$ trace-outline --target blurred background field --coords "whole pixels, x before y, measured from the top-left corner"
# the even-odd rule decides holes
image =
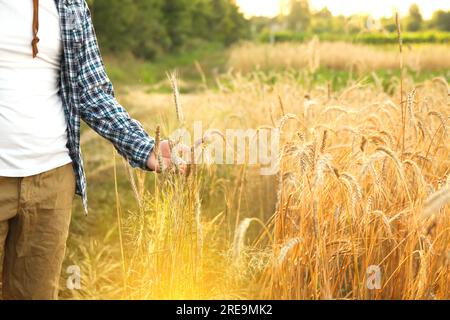
[[[82,290],[66,290],[67,272],[61,276],[61,297],[69,299],[240,299],[259,298],[282,299],[448,299],[450,290],[450,208],[447,204],[450,196],[450,110],[448,82],[450,78],[450,7],[444,4],[428,17],[421,15],[428,1],[421,1],[400,13],[398,26],[391,8],[384,8],[385,17],[373,17],[366,13],[340,15],[306,1],[281,1],[270,15],[256,17],[245,1],[215,0],[164,0],[118,1],[88,0],[109,75],[115,85],[118,101],[154,136],[158,125],[164,138],[179,127],[167,71],[179,70],[178,84],[187,129],[195,120],[216,129],[275,127],[283,128],[280,158],[281,172],[274,176],[259,176],[257,167],[245,165],[234,166],[198,165],[187,179],[167,174],[159,176],[130,169],[109,144],[84,126],[81,139],[89,187],[90,215],[84,218],[80,200],[75,202],[65,267],[79,265],[82,273]],[[367,267],[378,264],[383,272],[382,287],[376,290],[367,288]],[[403,40],[399,53],[398,28]]]

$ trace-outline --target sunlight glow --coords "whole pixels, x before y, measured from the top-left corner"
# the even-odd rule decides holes
[[[356,0],[310,0],[311,7],[314,9],[319,9],[327,6],[333,14],[351,15],[360,13],[369,14],[377,18],[385,16],[391,16],[392,12],[397,10],[402,14],[407,14],[409,7],[415,3],[419,5],[425,18],[430,18],[433,12],[439,9],[450,10],[450,1],[436,0],[398,0],[394,1],[390,0],[364,1]],[[236,0],[237,4],[240,6],[242,11],[248,16],[276,16],[280,11],[280,0]]]

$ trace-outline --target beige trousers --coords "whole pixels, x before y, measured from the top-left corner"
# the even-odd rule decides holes
[[[9,300],[23,300],[38,299],[43,300],[58,299],[58,285],[70,223],[72,203],[75,191],[75,181],[72,163],[41,174],[29,177],[19,178],[0,177],[0,270],[3,269],[0,289],[3,293],[3,298]]]

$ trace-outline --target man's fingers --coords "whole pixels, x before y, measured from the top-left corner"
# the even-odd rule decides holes
[[[180,173],[180,174],[185,175],[187,171],[187,164],[184,160],[180,158],[179,161],[178,165],[178,169]]]

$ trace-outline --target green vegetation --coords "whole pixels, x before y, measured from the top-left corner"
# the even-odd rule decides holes
[[[202,72],[206,73],[206,81],[208,85],[213,84],[215,80],[213,76],[224,72],[226,68],[228,53],[222,44],[218,43],[201,44],[195,49],[191,51],[175,54],[168,54],[151,61],[143,59],[139,59],[128,53],[124,53],[120,55],[109,55],[105,56],[105,61],[108,74],[114,84],[121,85],[145,85],[150,86],[150,91],[157,92],[170,92],[171,89],[169,84],[165,82],[167,71],[175,69],[179,71],[184,83],[181,89],[182,93],[194,91],[204,86],[203,81]]]
[[[394,44],[398,43],[397,33],[393,32],[381,32],[350,34],[326,33],[312,34],[314,33],[297,32],[286,30],[273,33],[269,31],[264,31],[259,35],[258,40],[264,42],[268,42],[272,41],[277,42],[287,42],[292,41],[301,42],[308,41],[317,36],[322,41],[340,41],[356,43],[373,44]],[[418,43],[437,43],[446,44],[450,42],[450,32],[421,31],[423,32],[404,32],[402,35],[403,43],[407,44]]]
[[[194,50],[203,44],[211,42],[229,45],[249,35],[249,23],[240,12],[237,6],[230,0],[148,0],[144,1],[130,0],[93,0],[89,2],[95,26],[101,47],[106,53],[115,54],[121,54],[125,52],[130,52],[138,58],[150,60],[164,56],[169,53],[181,53]]]
[[[390,17],[386,17],[379,20],[367,15],[342,16],[342,15],[335,16],[325,7],[317,11],[312,11],[307,0],[290,0],[285,2],[285,7],[282,11],[282,14],[275,18],[257,17],[251,19],[253,34],[253,38],[267,42],[294,41],[306,41],[317,35],[323,41],[338,41],[357,42],[373,44],[397,43],[397,27],[394,14]],[[448,43],[450,38],[450,12],[440,10],[435,12],[430,20],[424,19],[417,5],[412,5],[407,16],[401,18],[400,21],[405,43]]]
[[[189,53],[168,55],[153,62],[137,59],[130,55],[119,57],[107,56],[105,60],[109,76],[118,87],[138,85],[148,87],[147,92],[171,93],[171,86],[166,80],[166,71],[175,69],[179,70],[183,83],[180,89],[182,93],[204,91],[205,85],[210,89],[217,89],[216,78],[220,78],[223,85],[227,84],[227,72],[231,67],[228,62],[229,56],[229,50],[218,44],[201,47]],[[261,77],[261,81],[267,84],[272,85],[276,83],[278,78],[288,76],[296,80],[299,85],[309,87],[331,84],[333,90],[339,90],[346,87],[354,81],[364,83],[381,85],[385,91],[391,93],[392,88],[397,84],[400,72],[396,70],[385,69],[375,70],[370,74],[349,70],[338,70],[323,66],[312,73],[306,69],[286,69],[285,71],[268,69],[251,72],[245,76],[251,78],[255,76]],[[405,69],[406,74],[415,82],[421,82],[434,77],[443,77],[450,81],[450,72],[441,70],[432,71],[425,68],[419,72],[411,69]]]

